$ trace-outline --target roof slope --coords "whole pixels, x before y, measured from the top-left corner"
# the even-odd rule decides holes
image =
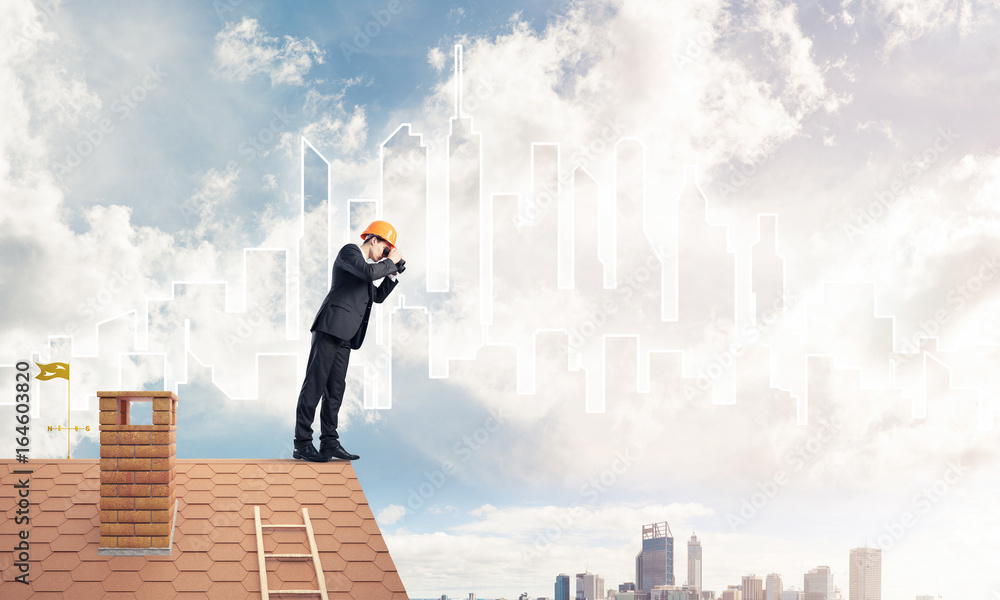
[[[0,568],[3,576],[0,593],[4,600],[62,598],[79,600],[106,599],[180,598],[223,599],[261,597],[253,505],[260,505],[263,524],[302,524],[302,507],[308,508],[330,599],[401,600],[408,598],[353,468],[348,461],[314,463],[292,460],[178,460],[176,477],[178,506],[172,556],[98,556],[100,473],[99,460],[63,459],[59,460],[32,460],[26,466],[11,460],[0,460]],[[25,526],[15,524],[17,497],[15,468],[33,468],[30,478],[30,587],[12,580],[19,574],[14,564],[18,532]],[[267,560],[269,589],[318,589],[311,561]],[[279,529],[264,531],[265,553],[308,553],[305,530]]]

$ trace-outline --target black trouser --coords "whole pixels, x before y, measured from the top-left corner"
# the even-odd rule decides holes
[[[314,331],[312,337],[311,347],[306,368],[305,376],[297,403],[295,435],[294,444],[296,448],[312,443],[313,430],[312,426],[319,397],[325,396],[320,412],[321,428],[320,444],[328,446],[338,443],[339,436],[337,432],[338,414],[346,387],[346,377],[351,349],[349,340],[344,340],[320,331]]]

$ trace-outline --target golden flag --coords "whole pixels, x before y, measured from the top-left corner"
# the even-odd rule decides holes
[[[45,364],[41,364],[36,362],[36,364],[42,371],[34,378],[37,380],[46,381],[57,377],[69,380],[69,364],[60,362]]]

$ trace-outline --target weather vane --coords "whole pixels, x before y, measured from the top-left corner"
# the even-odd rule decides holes
[[[68,363],[58,362],[46,364],[36,363],[35,364],[40,368],[41,372],[36,376],[36,380],[45,381],[55,378],[64,378],[67,382],[67,458],[70,459],[70,435],[69,430],[71,429],[70,416],[70,369]],[[51,431],[52,427],[47,428]],[[61,431],[62,427],[57,428]],[[85,429],[89,430],[89,426]]]

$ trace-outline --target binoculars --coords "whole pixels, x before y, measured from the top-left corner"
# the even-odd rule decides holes
[[[405,260],[401,259],[397,264],[398,273],[402,273],[405,269]],[[387,247],[383,251],[383,258],[387,257],[391,250]]]

